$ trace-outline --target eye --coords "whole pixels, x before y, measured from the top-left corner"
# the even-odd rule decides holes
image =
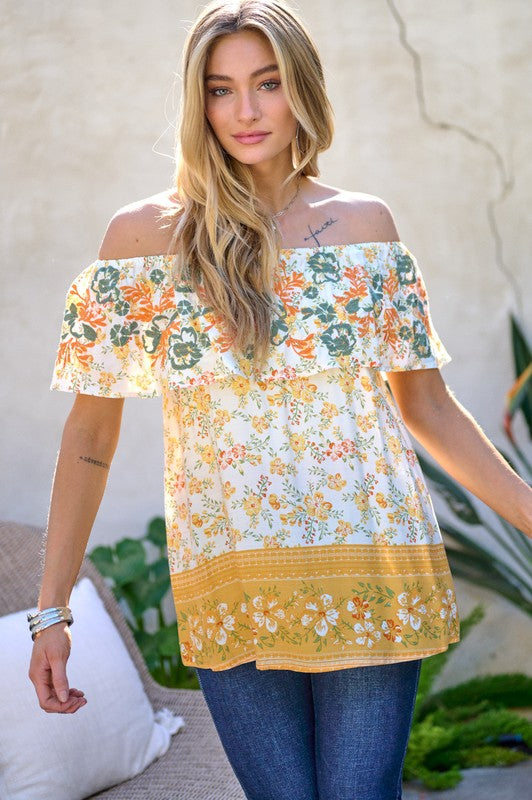
[[[262,87],[271,87],[266,90],[271,91],[275,89],[279,86],[280,86],[280,82],[273,80],[268,80],[262,84]]]
[[[217,88],[208,89],[208,93],[213,96],[220,97],[225,96],[225,94],[221,94],[223,91],[224,93],[229,91],[230,90],[225,87],[215,87]]]

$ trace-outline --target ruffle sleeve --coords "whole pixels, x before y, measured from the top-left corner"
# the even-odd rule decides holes
[[[168,282],[165,270],[160,268],[160,261],[157,257],[151,260],[145,258],[111,261],[97,260],[79,274],[68,290],[60,339],[51,385],[52,389],[116,398],[123,397],[152,397],[161,394],[162,380],[158,347],[171,320],[176,314],[173,291]]]
[[[392,242],[388,253],[384,255],[377,274],[382,281],[382,302],[377,315],[377,336],[380,348],[379,367],[382,371],[398,371],[440,367],[448,363],[451,359],[435,329],[431,317],[427,292],[421,271],[415,258],[402,243]]]

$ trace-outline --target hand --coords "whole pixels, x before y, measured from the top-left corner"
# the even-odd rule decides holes
[[[57,623],[44,630],[37,635],[34,644],[30,665],[29,676],[35,687],[41,709],[49,713],[74,713],[87,703],[82,691],[69,687],[66,672],[66,665],[71,649],[71,637],[68,625]]]

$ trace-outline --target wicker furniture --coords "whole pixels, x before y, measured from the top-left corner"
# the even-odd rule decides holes
[[[173,737],[169,751],[135,778],[92,796],[98,798],[133,800],[244,800],[245,796],[226,757],[201,692],[187,689],[170,689],[160,686],[152,679],[112,593],[88,559],[84,559],[80,574],[91,579],[121,635],[141,677],[146,692],[155,710],[165,706],[185,719],[186,727]],[[41,568],[40,561],[42,530],[34,527],[5,522],[0,524],[0,616],[34,606],[38,595]]]

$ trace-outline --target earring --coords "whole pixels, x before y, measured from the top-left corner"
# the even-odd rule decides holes
[[[300,123],[298,121],[297,125],[295,138],[291,141],[291,153],[292,165],[294,169],[298,168],[302,159],[301,158],[301,147],[299,138],[299,134],[301,127]]]

